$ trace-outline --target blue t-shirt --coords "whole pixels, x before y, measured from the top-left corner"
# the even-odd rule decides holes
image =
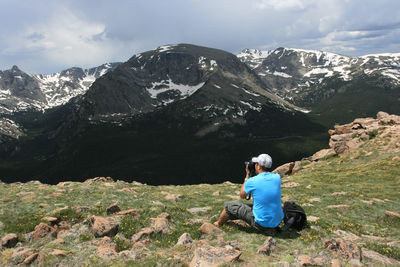
[[[253,200],[253,212],[256,222],[260,225],[264,227],[274,228],[279,225],[282,220],[284,215],[283,213],[281,199],[281,178],[279,174],[267,172],[263,172],[247,180],[244,186],[244,191],[248,194],[252,194]]]

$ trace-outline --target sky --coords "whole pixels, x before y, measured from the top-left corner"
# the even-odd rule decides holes
[[[124,62],[135,54],[154,49],[159,46],[168,44],[187,43],[221,49],[236,54],[246,48],[268,50],[284,47],[320,50],[354,56],[381,53],[400,53],[400,0],[0,0],[0,70],[10,69],[14,64],[27,73],[54,73],[70,67],[94,67],[107,62]]]

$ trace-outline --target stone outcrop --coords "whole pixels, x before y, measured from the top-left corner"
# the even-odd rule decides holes
[[[85,183],[90,183],[88,184],[95,182],[114,182],[113,178],[109,177],[96,177],[94,178],[85,180]]]
[[[184,245],[193,243],[193,240],[189,233],[185,233],[181,235],[178,240],[176,244],[177,245]]]
[[[330,135],[329,146],[331,148],[321,150],[312,155],[311,157],[302,159],[301,161],[287,163],[276,168],[273,172],[279,173],[282,177],[293,174],[300,169],[304,162],[309,162],[307,163],[318,161],[333,156],[338,155],[340,156],[355,150],[367,141],[374,138],[379,134],[386,135],[393,134],[399,135],[400,125],[400,116],[394,115],[390,115],[384,112],[378,112],[376,119],[372,118],[359,118],[350,123],[342,125],[335,125],[334,129],[327,131]]]
[[[262,246],[258,248],[257,253],[265,254],[266,255],[270,255],[271,253],[275,248],[277,244],[276,239],[275,241],[272,237],[268,237]]]
[[[189,266],[192,267],[214,267],[230,263],[236,260],[238,260],[242,252],[236,249],[231,247],[225,248],[215,247],[205,244],[204,245],[196,249],[194,253],[194,257],[192,259]]]
[[[323,242],[323,247],[327,249],[333,253],[341,257],[346,260],[353,259],[360,261],[361,259],[361,255],[359,247],[354,243],[349,241],[344,240],[341,238],[335,238],[333,239],[325,239]]]
[[[203,224],[199,229],[202,233],[207,234],[220,234],[224,233],[223,231],[214,225],[208,222],[207,222]]]
[[[10,248],[15,247],[18,242],[18,238],[16,234],[7,234],[1,238],[1,246],[3,247]]]
[[[57,233],[57,232],[56,228],[44,223],[41,223],[35,227],[32,237],[33,240],[37,240],[41,238],[43,238],[47,236],[51,236],[56,237]]]
[[[170,232],[174,229],[173,225],[170,223],[169,218],[170,220],[170,216],[169,214],[164,212],[165,213],[161,213],[158,217],[154,218],[150,218],[150,228],[156,233],[161,233],[166,234]]]
[[[92,234],[96,237],[113,236],[117,234],[119,225],[119,219],[114,217],[107,217],[93,216],[89,218],[89,224],[91,228]]]
[[[109,206],[106,210],[107,215],[108,215],[119,212],[121,211],[120,207],[116,204]]]

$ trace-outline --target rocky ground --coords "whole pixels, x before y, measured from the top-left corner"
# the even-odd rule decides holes
[[[35,266],[148,266],[163,265],[216,266],[220,265],[247,266],[330,266],[371,266],[400,265],[400,195],[398,191],[400,184],[400,117],[380,112],[376,118],[358,119],[349,124],[337,126],[331,131],[330,148],[318,152],[311,157],[283,165],[276,170],[282,175],[282,201],[292,200],[301,205],[308,215],[308,226],[299,232],[293,230],[272,235],[257,232],[241,221],[233,221],[220,228],[213,226],[225,201],[238,200],[240,185],[227,182],[215,185],[204,184],[181,186],[151,186],[135,182],[114,181],[111,177],[98,177],[82,182],[63,182],[56,185],[49,185],[34,181],[27,183],[0,183],[0,266],[30,265]]]

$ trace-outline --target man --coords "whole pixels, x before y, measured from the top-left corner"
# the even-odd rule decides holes
[[[283,213],[281,199],[281,178],[279,174],[275,173],[267,172],[267,169],[271,168],[272,164],[272,158],[267,154],[261,154],[257,157],[253,157],[252,161],[255,165],[256,176],[250,178],[248,165],[246,165],[246,177],[240,189],[240,197],[244,199],[251,194],[253,198],[253,205],[251,205],[233,201],[224,203],[224,207],[218,220],[214,224],[217,226],[221,226],[229,220],[240,219],[245,221],[250,225],[255,228],[262,231],[276,228],[282,220],[284,215]]]

